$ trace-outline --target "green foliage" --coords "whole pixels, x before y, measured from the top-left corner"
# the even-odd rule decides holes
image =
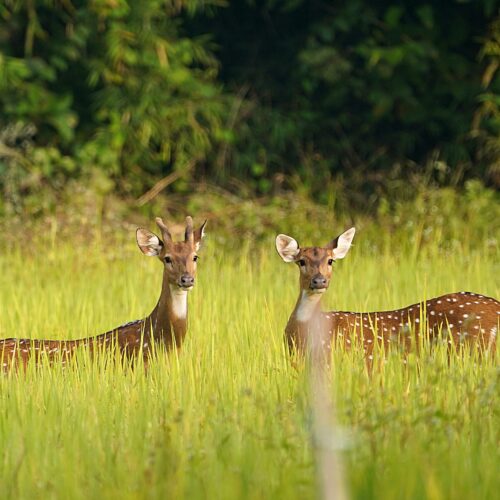
[[[146,374],[140,365],[134,369],[121,369],[104,356],[92,364],[80,355],[78,366],[46,366],[0,377],[0,440],[3,444],[0,477],[1,498],[106,499],[178,498],[263,499],[317,499],[306,380],[302,370],[292,367],[284,351],[283,330],[298,293],[297,268],[285,265],[269,247],[240,245],[237,252],[221,252],[218,244],[219,232],[209,229],[198,272],[198,283],[189,298],[189,333],[180,354],[154,361]],[[360,352],[338,349],[333,358],[331,377],[343,438],[341,451],[352,499],[494,498],[498,490],[499,370],[494,359],[449,358],[443,349],[410,356],[406,367],[396,352],[369,377]],[[12,250],[0,253],[0,336],[72,338],[98,333],[148,313],[158,297],[162,266],[154,259],[144,257],[136,247],[132,228],[117,248],[106,238],[77,243],[81,227],[75,226],[70,239],[51,230],[52,242],[41,245],[18,238]],[[436,244],[417,260],[394,240],[390,252],[373,252],[381,242],[379,234],[366,238],[359,232],[356,244],[345,259],[337,264],[331,289],[324,298],[326,308],[345,310],[389,309],[450,290],[469,289],[499,297],[497,245],[490,256],[481,250],[467,253],[467,266],[462,252],[445,251]],[[302,242],[302,230],[293,232]]]
[[[479,160],[488,165],[488,173],[494,180],[497,186],[500,185],[500,86],[498,72],[500,65],[500,18],[497,18],[492,24],[488,35],[483,46],[481,53],[482,58],[487,64],[482,77],[483,92],[480,96],[480,106],[474,117],[472,133],[476,136],[482,147],[478,151]]]
[[[271,178],[275,172],[297,171],[310,188],[321,197],[323,184],[333,178],[345,178],[348,189],[367,196],[386,186],[391,177],[399,176],[403,181],[422,170],[429,160],[439,160],[445,167],[446,175],[434,176],[431,180],[441,185],[456,185],[471,177],[485,177],[488,165],[486,161],[476,161],[482,144],[470,135],[472,118],[478,107],[478,97],[481,93],[482,63],[477,60],[490,21],[498,14],[491,2],[451,2],[436,4],[425,2],[370,2],[355,0],[348,2],[263,2],[260,9],[251,2],[232,4],[215,19],[212,31],[221,48],[222,78],[233,89],[245,88],[247,99],[241,107],[241,118],[235,121],[235,144],[228,161],[236,175],[249,176],[256,160]],[[491,89],[495,99],[500,89],[496,76]]]
[[[422,186],[463,187],[468,180],[477,179],[499,188],[499,107],[500,97],[498,7],[490,0],[475,2],[368,2],[364,0],[331,3],[305,0],[221,2],[217,0],[67,0],[8,0],[0,5],[0,189],[3,194],[0,210],[2,214],[53,212],[70,187],[102,185],[98,195],[112,191],[122,197],[137,198],[164,176],[177,175],[166,192],[188,194],[194,181],[205,179],[249,197],[296,190],[327,206],[335,202],[363,212],[378,210],[379,203],[416,196]]]
[[[1,8],[0,41],[0,129],[29,128],[32,141],[20,151],[17,137],[3,145],[17,150],[16,156],[1,154],[2,169],[13,168],[22,176],[30,177],[34,168],[52,183],[52,176],[65,171],[65,179],[80,178],[96,167],[115,179],[122,191],[140,191],[156,177],[172,169],[182,170],[190,159],[203,159],[220,124],[223,102],[216,84],[217,62],[205,47],[206,39],[182,37],[179,32],[179,13],[186,7],[191,13],[200,6],[197,2],[159,1],[137,2],[117,1],[67,2],[11,0]]]

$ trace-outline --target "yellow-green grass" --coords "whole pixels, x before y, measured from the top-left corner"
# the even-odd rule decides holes
[[[298,293],[297,268],[283,264],[275,253],[271,237],[267,247],[253,248],[250,242],[228,255],[218,250],[214,236],[201,253],[198,282],[189,299],[189,334],[182,351],[153,361],[147,374],[139,367],[131,369],[101,362],[88,363],[83,353],[76,366],[29,368],[28,372],[0,376],[0,490],[2,498],[301,498],[314,498],[317,493],[305,373],[292,367],[283,346],[283,330]],[[439,348],[418,358],[411,356],[405,367],[397,354],[389,356],[387,365],[368,376],[360,352],[335,352],[330,382],[344,434],[342,455],[351,497],[391,499],[412,498],[495,498],[500,488],[500,398],[498,361],[451,357]],[[155,259],[142,256],[130,237],[124,244],[96,241],[82,247],[65,242],[3,250],[0,255],[0,336],[63,339],[93,335],[147,314],[153,307],[160,289],[161,264]],[[378,253],[367,243],[354,247],[344,261],[336,264],[330,292],[323,298],[325,309],[370,310],[395,308],[448,291],[469,290],[500,297],[498,252],[490,247],[470,252],[446,252],[434,247],[417,254],[409,250]]]

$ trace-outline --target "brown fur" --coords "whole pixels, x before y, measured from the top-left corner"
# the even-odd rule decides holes
[[[309,335],[320,335],[324,351],[328,353],[337,341],[349,349],[355,343],[361,343],[368,360],[372,359],[375,346],[383,344],[386,349],[395,344],[401,346],[406,352],[414,346],[418,348],[421,337],[426,336],[433,342],[445,342],[449,347],[474,346],[494,352],[500,317],[500,302],[493,298],[469,292],[452,293],[424,301],[396,310],[361,313],[357,312],[337,311],[325,312],[321,311],[321,301],[322,293],[312,287],[312,278],[320,276],[326,280],[323,292],[329,287],[334,266],[329,264],[329,260],[335,260],[335,250],[338,238],[324,248],[317,247],[297,249],[293,259],[300,269],[300,294],[285,330],[285,334],[289,349],[304,354],[307,348]],[[304,310],[308,310],[308,316],[300,313]],[[277,240],[278,253],[282,250]],[[289,263],[292,259],[285,255]]]
[[[64,364],[70,359],[78,347],[87,346],[92,354],[115,347],[125,356],[134,359],[142,353],[146,364],[154,348],[164,348],[168,350],[181,347],[187,331],[187,310],[185,317],[176,317],[173,305],[172,289],[181,290],[181,282],[182,276],[196,277],[197,265],[195,257],[202,238],[205,224],[195,231],[192,231],[192,220],[188,216],[185,242],[173,242],[167,228],[161,219],[157,218],[157,223],[162,231],[163,241],[153,233],[140,227],[137,231],[137,240],[139,247],[146,255],[157,256],[163,265],[163,277],[161,293],[157,303],[151,314],[142,319],[125,324],[98,336],[74,340],[0,339],[0,360],[4,372],[16,366],[26,367],[31,358],[37,363],[44,358],[53,361],[58,359]],[[166,262],[167,256],[171,262]]]

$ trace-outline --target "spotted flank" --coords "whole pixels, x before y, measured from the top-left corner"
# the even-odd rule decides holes
[[[127,327],[133,325],[137,325],[141,324],[142,321],[140,320],[133,320],[135,321],[130,321],[124,324],[117,327],[118,329]]]
[[[495,344],[498,327],[497,323],[500,312],[500,303],[492,298],[470,292],[461,292],[438,297],[397,310],[366,313],[357,313],[345,311],[334,311],[326,313],[325,317],[333,323],[328,327],[344,338],[355,337],[361,339],[366,354],[373,352],[373,345],[378,341],[386,345],[396,341],[410,347],[412,342],[418,342],[420,337],[427,336],[432,342],[445,337],[450,345],[458,346],[465,343],[479,342],[481,346],[492,348]]]
[[[37,362],[43,359],[53,362],[57,360],[64,366],[74,354],[77,347],[84,347],[89,349],[91,353],[97,352],[101,349],[115,346],[122,352],[126,354],[133,354],[147,349],[149,345],[148,340],[148,335],[144,335],[143,328],[145,320],[135,320],[122,325],[110,331],[98,336],[74,340],[61,340],[17,339],[6,339],[0,340],[0,362],[4,372],[19,366],[26,367],[32,358]]]
[[[478,345],[478,347],[494,350],[500,318],[500,302],[493,298],[470,292],[459,292],[441,296],[395,310],[362,313],[347,311],[338,311],[320,312],[325,331],[329,332],[329,344],[342,343],[349,349],[354,343],[361,343],[367,357],[370,361],[377,345],[383,345],[388,348],[393,344],[398,344],[408,351],[424,339],[428,339],[433,343],[445,343],[451,347],[459,348],[465,345]],[[304,330],[299,322],[293,323],[293,313],[287,328],[290,345],[304,347]],[[300,302],[296,309],[300,312]]]

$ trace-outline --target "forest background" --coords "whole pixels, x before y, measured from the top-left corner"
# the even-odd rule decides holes
[[[390,231],[410,225],[439,227],[452,238],[450,219],[475,219],[489,232],[499,219],[500,155],[500,23],[498,3],[492,0],[431,2],[258,0],[248,1],[153,0],[137,2],[121,0],[6,0],[0,4],[0,213],[5,225],[38,224],[41,220],[115,227],[123,220],[145,218],[160,213],[175,218],[188,212],[258,238],[281,225],[295,226],[298,221],[318,226],[329,217],[339,225],[356,220],[370,220]]]

